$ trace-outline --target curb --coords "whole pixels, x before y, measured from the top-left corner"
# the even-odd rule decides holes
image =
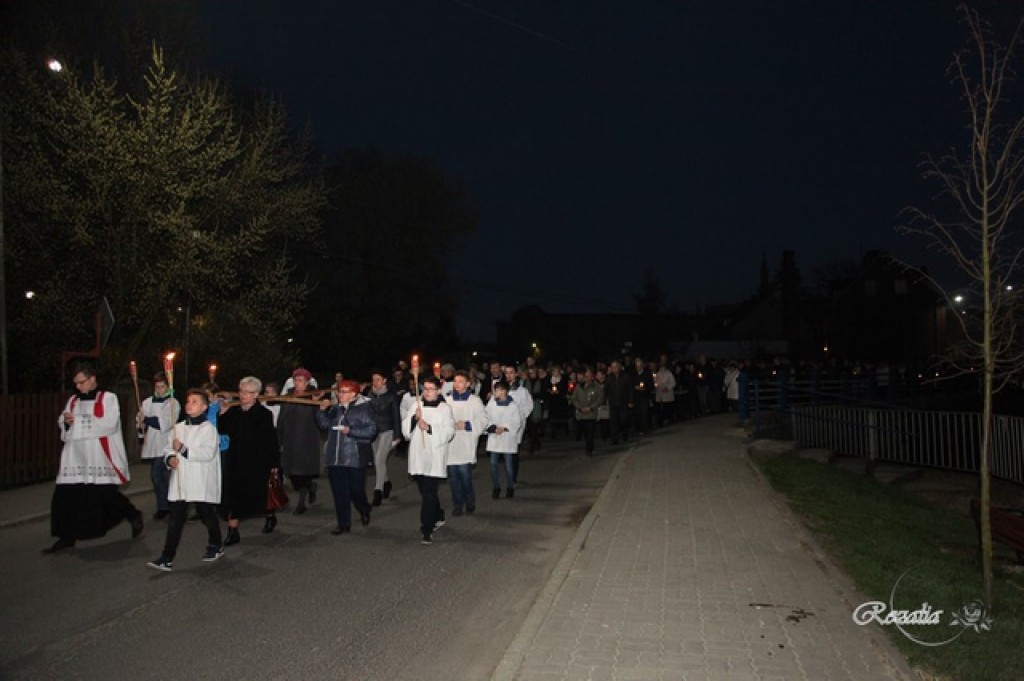
[[[569,576],[578,556],[585,547],[587,538],[594,525],[601,516],[601,512],[619,479],[623,469],[636,450],[632,446],[621,454],[605,485],[556,564],[546,583],[537,596],[518,632],[491,676],[491,681],[512,681],[517,678],[518,673],[530,645],[539,632],[551,609],[564,583]]]

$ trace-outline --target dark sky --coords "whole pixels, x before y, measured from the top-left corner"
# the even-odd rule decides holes
[[[365,146],[435,158],[450,177],[464,183],[480,208],[481,226],[451,270],[464,299],[459,326],[471,339],[488,336],[496,320],[531,302],[551,311],[630,311],[646,267],[653,267],[673,304],[682,310],[745,299],[756,289],[762,252],[774,271],[784,249],[794,249],[806,282],[821,263],[859,258],[864,249],[884,248],[911,262],[924,262],[923,242],[895,233],[901,207],[925,202],[932,193],[916,167],[923,151],[942,151],[956,142],[963,120],[945,68],[965,38],[953,2],[682,0],[211,0],[199,4],[211,31],[214,68],[280,94],[297,124],[310,121],[324,153]]]

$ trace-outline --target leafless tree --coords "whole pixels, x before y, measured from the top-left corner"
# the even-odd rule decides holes
[[[1019,209],[1024,201],[1024,117],[1014,91],[1020,86],[1014,64],[1024,22],[1020,23],[1004,45],[993,34],[992,27],[974,10],[962,5],[961,9],[968,34],[967,46],[955,55],[948,73],[965,106],[967,140],[941,156],[927,156],[923,162],[924,178],[937,184],[941,192],[933,210],[909,209],[912,219],[904,231],[925,236],[932,247],[950,258],[967,283],[967,298],[955,299],[952,291],[946,291],[949,303],[963,327],[964,341],[951,348],[947,361],[961,373],[981,367],[983,405],[980,450],[980,475],[982,568],[986,600],[992,604],[992,546],[989,508],[990,494],[990,454],[993,418],[993,395],[1024,370],[1024,347],[1018,309],[1024,251],[1019,228]]]

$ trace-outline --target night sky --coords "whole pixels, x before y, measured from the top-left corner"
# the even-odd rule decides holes
[[[652,267],[679,310],[743,300],[756,290],[762,253],[774,271],[784,249],[794,249],[805,281],[825,262],[858,259],[865,249],[883,248],[912,263],[927,261],[922,241],[895,232],[904,205],[925,205],[934,190],[922,181],[917,166],[923,151],[941,152],[959,140],[964,119],[945,69],[966,38],[953,2],[869,1],[788,2],[648,0],[292,0],[210,0],[199,4],[210,31],[213,69],[282,96],[297,126],[309,122],[324,154],[365,146],[434,158],[450,178],[464,184],[480,210],[480,230],[452,260],[451,274],[463,298],[458,327],[472,340],[493,335],[493,322],[532,302],[550,311],[630,312],[646,267]]]

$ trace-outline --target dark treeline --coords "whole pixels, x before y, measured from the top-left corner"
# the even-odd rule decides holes
[[[297,362],[321,369],[363,372],[384,359],[407,355],[411,347],[439,354],[455,345],[453,317],[457,301],[447,276],[456,245],[477,226],[475,212],[466,194],[430,160],[368,150],[348,151],[327,159],[313,144],[311,131],[297,131],[280,102],[239,80],[229,82],[203,68],[207,35],[192,2],[85,1],[76,3],[18,0],[3,4],[0,25],[3,99],[0,111],[3,157],[6,303],[12,391],[46,391],[59,387],[61,351],[90,350],[95,342],[94,313],[106,297],[117,320],[98,364],[108,379],[124,378],[131,358],[144,376],[160,368],[162,354],[176,351],[180,380],[193,384],[204,379],[208,363],[218,363],[225,385],[246,374],[283,375]],[[46,68],[47,58],[58,57],[65,68],[57,73]]]

